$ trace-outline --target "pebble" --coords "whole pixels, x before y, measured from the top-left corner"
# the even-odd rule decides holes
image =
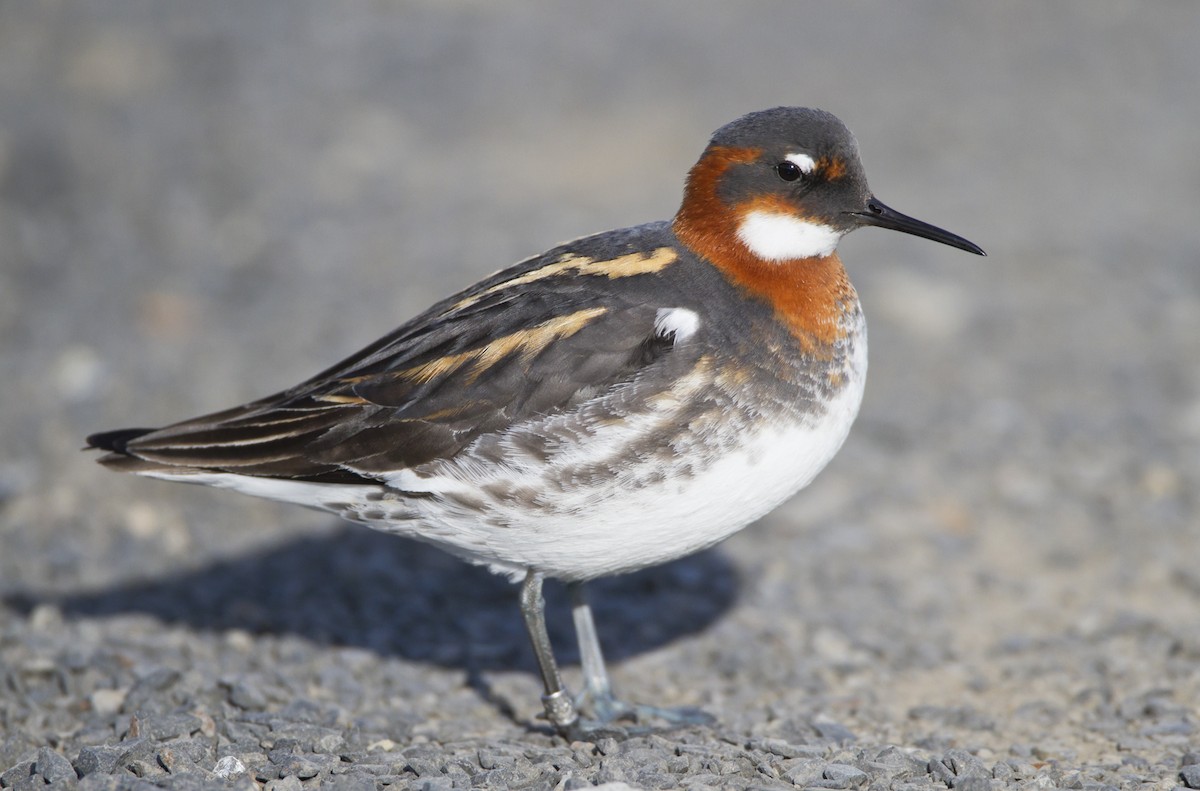
[[[869,778],[867,773],[856,767],[843,764],[830,763],[822,771],[822,778],[827,781],[826,787],[842,789],[854,788],[867,785]]]
[[[612,737],[602,737],[596,741],[596,750],[602,755],[607,756],[616,754],[620,748],[618,741]]]
[[[246,773],[246,767],[236,756],[226,756],[218,760],[212,771],[214,776],[223,780],[230,780]]]
[[[800,759],[783,774],[783,778],[796,785],[804,787],[820,785],[824,779],[824,771],[828,763],[820,759]]]
[[[267,695],[259,686],[247,681],[238,681],[230,687],[228,699],[231,704],[245,710],[258,711],[266,708],[269,702]]]
[[[795,745],[780,739],[765,739],[757,741],[751,742],[750,747],[765,750],[775,755],[786,758],[794,758],[799,756],[805,754],[803,747],[799,745]]]
[[[35,760],[25,760],[12,765],[0,774],[0,787],[7,788],[11,788],[34,773]]]
[[[856,738],[853,732],[841,724],[830,720],[818,720],[811,723],[819,737],[840,744],[853,742]]]
[[[128,690],[118,689],[101,689],[91,693],[88,698],[94,711],[101,715],[110,715],[119,712],[127,697]]]

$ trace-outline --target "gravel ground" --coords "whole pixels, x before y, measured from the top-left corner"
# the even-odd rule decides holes
[[[1001,789],[1200,788],[1200,163],[1197,154],[1200,6],[1192,2],[828,3],[308,3],[0,2],[0,788],[573,788],[617,782],[643,788]],[[567,744],[538,721],[537,683],[510,585],[432,550],[290,507],[107,473],[77,450],[90,430],[172,421],[286,387],[383,333],[448,291],[568,237],[672,215],[683,176],[713,129],[746,110],[800,103],[834,110],[857,132],[875,191],[887,203],[981,243],[987,260],[883,231],[861,231],[841,246],[872,325],[872,371],[862,415],[842,454],[806,493],[714,551],[595,587],[599,621],[617,686],[631,700],[702,706],[719,718],[715,727]],[[568,664],[577,661],[561,588],[549,587],[551,628]]]

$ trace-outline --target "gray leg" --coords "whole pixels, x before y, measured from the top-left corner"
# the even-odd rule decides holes
[[[586,597],[584,583],[576,582],[568,585],[572,603],[572,614],[577,637],[581,660],[584,688],[577,702],[579,706],[589,709],[600,722],[610,722],[628,713],[629,707],[617,701],[612,692],[611,684],[598,638],[591,609]]]
[[[565,731],[577,721],[578,717],[572,700],[563,683],[555,659],[545,624],[544,611],[544,600],[542,594],[543,580],[542,575],[529,570],[520,592],[520,607],[544,683],[545,694],[542,698],[548,720],[561,731]]]
[[[666,708],[626,703],[616,698],[613,693],[597,634],[591,609],[587,601],[583,583],[577,582],[568,584],[572,602],[573,618],[578,640],[585,689],[576,701],[577,706],[596,719],[595,725],[606,725],[622,720],[644,723],[657,720],[673,726],[710,724],[715,720],[701,710],[693,708]]]

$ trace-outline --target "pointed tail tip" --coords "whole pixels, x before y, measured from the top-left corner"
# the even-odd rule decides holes
[[[91,434],[86,439],[84,450],[98,449],[120,454],[127,454],[127,445],[130,441],[156,430],[149,428],[128,428]]]

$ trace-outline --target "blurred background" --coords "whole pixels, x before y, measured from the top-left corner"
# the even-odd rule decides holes
[[[768,687],[796,682],[777,667],[810,661],[838,667],[825,689],[848,694],[887,682],[895,699],[878,703],[880,718],[935,698],[1006,707],[1043,677],[1074,691],[1070,677],[1090,649],[1111,660],[1115,647],[1099,638],[1132,623],[1159,642],[1128,647],[1127,683],[1197,689],[1196,662],[1180,668],[1170,657],[1200,655],[1200,157],[1197,153],[1200,5],[1189,2],[826,2],[489,3],[481,2],[0,2],[0,596],[0,624],[29,616],[12,601],[62,597],[117,636],[121,622],[102,620],[138,606],[203,630],[229,625],[197,614],[185,587],[251,586],[260,608],[274,608],[268,589],[299,595],[341,563],[362,597],[393,584],[418,595],[408,563],[441,568],[432,551],[362,537],[318,514],[206,490],[111,475],[78,450],[88,432],[130,425],[158,425],[255,398],[290,385],[370,342],[450,291],[571,237],[672,216],[685,174],[715,128],[750,110],[791,103],[835,112],[856,132],[874,192],[893,207],[977,241],[988,259],[877,229],[854,234],[840,247],[871,327],[871,373],[861,418],[842,453],[808,492],[669,580],[712,598],[686,627],[667,626],[613,650],[632,660],[688,631],[700,635],[663,665],[697,680],[725,654]],[[1074,634],[1079,652],[1025,673],[996,667],[1031,646],[1050,644]],[[385,650],[406,641],[369,622],[335,638]],[[233,621],[242,628],[304,632],[313,610],[296,623],[262,611]],[[503,587],[446,560],[434,592],[462,576],[490,596]],[[525,651],[508,603],[488,615],[514,621],[497,639]],[[241,576],[226,572],[247,557],[264,558]],[[641,590],[614,582],[635,609]],[[430,592],[422,607],[449,606]]]

